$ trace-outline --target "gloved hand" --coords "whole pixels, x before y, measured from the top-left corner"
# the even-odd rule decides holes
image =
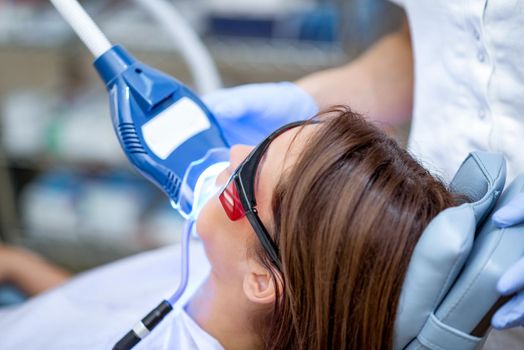
[[[524,193],[520,193],[513,198],[509,203],[500,209],[495,212],[493,216],[493,220],[496,226],[500,228],[512,226],[520,223],[524,222]]]
[[[503,295],[508,295],[520,291],[520,292],[498,310],[492,318],[492,324],[495,329],[504,329],[524,325],[524,257],[523,257],[507,271],[504,274],[497,283],[497,290]]]
[[[292,121],[303,120],[313,116],[318,112],[318,106],[311,96],[294,84],[289,82],[252,84],[219,90],[203,97],[204,101],[215,116],[222,129],[227,140],[231,144],[242,144],[253,145],[257,144],[273,131],[279,127]]]
[[[498,310],[492,318],[492,324],[494,328],[501,329],[510,328],[515,326],[524,325],[524,256],[507,271],[503,275],[498,282],[497,289],[502,295],[509,295],[518,292],[515,296]],[[493,217],[493,221],[497,227],[507,227],[524,222],[524,193],[518,195],[509,203],[496,212]]]

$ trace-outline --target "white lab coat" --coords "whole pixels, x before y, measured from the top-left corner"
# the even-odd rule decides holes
[[[109,349],[154,307],[171,294],[177,288],[180,275],[180,247],[176,245],[128,258],[90,271],[72,279],[64,285],[31,299],[20,306],[0,310],[0,349],[5,350],[46,350]],[[179,349],[222,350],[220,344],[196,324],[184,311],[182,307],[206,277],[209,271],[209,265],[201,243],[192,242],[190,258],[190,282],[185,294],[168,317],[134,349]]]
[[[425,166],[449,180],[468,153],[474,150],[503,152],[508,159],[508,181],[524,171],[524,78],[524,0],[392,0],[405,8],[411,29],[415,63],[415,93],[413,123],[408,148]]]

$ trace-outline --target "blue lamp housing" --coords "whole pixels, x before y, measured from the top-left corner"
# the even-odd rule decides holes
[[[138,61],[121,46],[116,45],[95,60],[94,66],[105,83],[110,97],[110,105],[113,125],[120,143],[128,159],[142,174],[162,190],[169,198],[172,204],[185,218],[194,219],[204,202],[216,192],[215,177],[228,165],[229,147],[215,118],[203,103],[191,90],[175,79]]]

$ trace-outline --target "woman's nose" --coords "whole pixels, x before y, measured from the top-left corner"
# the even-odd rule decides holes
[[[230,154],[230,166],[232,169],[236,169],[249,154],[254,148],[255,147],[244,145],[234,145],[231,147]]]

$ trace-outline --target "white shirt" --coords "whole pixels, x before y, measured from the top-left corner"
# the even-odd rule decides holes
[[[176,245],[131,257],[85,273],[71,280],[64,285],[32,299],[17,307],[0,310],[0,350],[37,350],[51,349],[56,350],[111,349],[115,343],[152,309],[173,292],[178,285],[180,274],[179,267],[180,247]],[[172,311],[152,333],[138,344],[135,349],[158,349],[223,350],[222,346],[194,322],[182,308],[209,273],[209,264],[200,243],[192,242],[190,257],[190,280],[187,290]]]
[[[405,8],[411,29],[415,63],[415,96],[412,128],[408,148],[428,168],[439,172],[445,180],[450,180],[460,164],[469,152],[476,150],[503,152],[508,160],[508,181],[524,171],[524,0],[392,0]]]

